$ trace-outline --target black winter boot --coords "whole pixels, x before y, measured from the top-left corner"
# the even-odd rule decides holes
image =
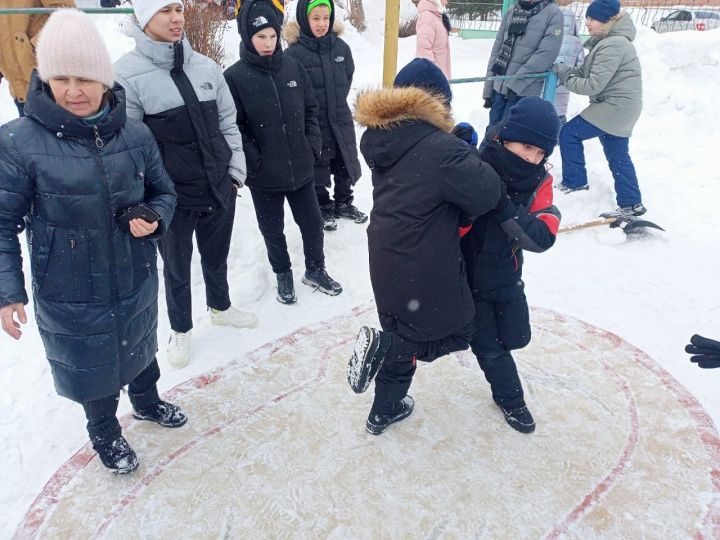
[[[498,404],[497,404],[503,413],[506,421],[512,428],[522,433],[532,433],[535,429],[535,422],[528,408],[524,405],[521,407],[510,409]]]
[[[335,214],[332,203],[320,206],[321,214],[323,222],[323,229],[326,231],[333,231],[337,230],[337,224],[335,220]]]
[[[334,203],[334,212],[336,217],[351,220],[359,224],[365,223],[368,219],[367,215],[359,210],[353,205],[349,203]]]
[[[186,423],[188,419],[186,414],[179,406],[160,400],[152,406],[145,409],[134,410],[133,415],[134,419],[152,421],[164,427],[173,428],[181,427]]]
[[[386,353],[392,341],[392,335],[366,326],[362,326],[357,336],[353,352],[347,366],[347,381],[354,392],[359,393],[365,392],[384,362]]]
[[[373,408],[370,413],[366,423],[366,430],[373,435],[378,435],[382,433],[392,424],[400,421],[410,416],[414,409],[414,402],[413,398],[409,396],[405,396],[402,400],[396,403],[382,403],[378,406],[373,405]]]
[[[281,303],[286,304],[292,304],[296,302],[296,298],[293,279],[293,275],[291,271],[277,273],[277,295],[276,299]]]
[[[107,469],[116,474],[125,474],[134,471],[139,465],[136,453],[129,445],[125,438],[122,435],[117,438],[109,442],[99,437],[92,439],[93,448],[95,449],[103,464]]]
[[[336,296],[342,292],[342,286],[330,277],[324,268],[320,268],[313,271],[306,271],[302,279],[303,283],[331,296]]]

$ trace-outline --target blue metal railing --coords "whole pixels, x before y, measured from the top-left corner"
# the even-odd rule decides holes
[[[506,80],[526,78],[544,78],[545,82],[543,92],[543,98],[548,101],[553,102],[555,97],[558,80],[557,75],[553,72],[548,72],[544,73],[519,75],[508,75],[484,77],[477,77],[453,79],[449,80],[450,84],[459,84],[500,80]]]

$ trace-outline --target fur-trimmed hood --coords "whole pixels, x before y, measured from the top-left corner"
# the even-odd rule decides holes
[[[387,130],[400,123],[410,121],[423,121],[431,124],[442,131],[449,133],[455,125],[452,115],[448,108],[444,105],[443,98],[416,87],[405,87],[401,88],[387,88],[363,91],[358,94],[355,105],[355,120],[366,127]]]
[[[285,41],[290,45],[298,42],[301,34],[301,29],[299,23],[296,21],[290,21],[283,27],[282,36]],[[345,31],[345,25],[340,20],[335,20],[331,32],[341,37]]]

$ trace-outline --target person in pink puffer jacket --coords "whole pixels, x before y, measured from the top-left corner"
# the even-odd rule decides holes
[[[417,7],[419,14],[416,25],[417,40],[416,49],[416,58],[427,58],[439,67],[447,79],[451,79],[451,65],[449,43],[450,22],[445,12],[447,0],[419,0]]]

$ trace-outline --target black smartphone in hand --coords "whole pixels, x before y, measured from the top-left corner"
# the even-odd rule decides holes
[[[149,223],[155,222],[161,219],[161,215],[148,206],[144,203],[141,203],[136,206],[128,208],[121,212],[117,219],[119,227],[127,231],[129,230],[129,221],[140,218]]]

